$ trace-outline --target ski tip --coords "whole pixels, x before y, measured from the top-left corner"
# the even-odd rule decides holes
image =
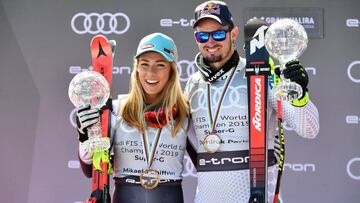
[[[96,41],[101,41],[106,40],[104,41],[109,41],[106,37],[106,36],[100,34],[95,36],[91,39],[90,45],[91,43],[91,45]]]
[[[112,46],[105,36],[101,35],[98,35],[92,38],[90,45],[91,50],[92,58],[97,58],[102,55],[106,56],[112,53],[113,50]]]

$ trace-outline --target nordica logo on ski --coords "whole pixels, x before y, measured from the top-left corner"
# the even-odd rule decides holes
[[[255,113],[253,117],[252,118],[252,122],[254,126],[257,131],[261,132],[262,126],[261,121],[262,117],[261,113],[262,108],[261,101],[262,97],[261,99],[261,79],[259,78],[255,78]]]
[[[260,49],[265,46],[265,30],[269,27],[265,25],[264,25],[259,28],[258,28],[251,41],[250,42],[250,55],[252,55],[256,50],[256,48]],[[255,38],[258,37],[258,39]]]

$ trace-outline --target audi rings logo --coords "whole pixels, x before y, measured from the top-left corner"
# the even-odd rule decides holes
[[[349,64],[347,71],[347,76],[348,74],[349,79],[355,83],[360,83],[360,61],[353,61],[353,62]],[[359,71],[358,70],[359,75],[358,73],[358,78],[355,78],[353,75],[353,71],[351,70],[355,67],[357,67]]]
[[[191,75],[196,72],[195,61],[181,60],[177,62],[178,69],[180,80],[180,82],[187,82]]]
[[[356,158],[352,158],[348,163],[346,167],[347,174],[351,177],[349,178],[351,178],[355,180],[360,180],[360,157],[354,157]],[[354,174],[355,171],[358,174]]]
[[[107,34],[112,34],[110,33],[118,34],[122,34],[128,31],[130,24],[130,19],[126,14],[118,12],[113,14],[111,13],[101,13],[103,14],[95,13],[88,13],[90,14],[82,13],[78,13],[74,15],[71,21],[71,26],[74,32],[78,34],[87,34],[85,33],[94,34],[100,34],[98,33]]]
[[[187,176],[193,177],[197,177],[196,175],[196,171],[194,166],[189,156],[185,154],[184,159],[183,165],[184,163],[184,167],[183,174],[182,172],[183,177],[189,177]]]
[[[245,102],[247,97],[246,85],[239,85],[237,86],[229,86],[222,102],[221,109],[228,109],[233,108],[239,106],[240,108],[244,108],[247,106]],[[198,88],[193,93],[189,101],[191,105],[191,110],[192,112],[196,112],[200,110],[207,110],[208,106],[207,91],[206,89]],[[211,95],[211,102],[212,106],[217,106],[221,96],[223,90],[224,89],[213,86],[211,88],[212,97]]]

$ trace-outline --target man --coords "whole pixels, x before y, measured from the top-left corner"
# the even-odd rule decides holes
[[[197,153],[197,170],[198,182],[195,202],[202,203],[224,202],[229,203],[248,203],[250,194],[248,157],[249,153],[249,146],[247,84],[244,72],[246,63],[244,58],[239,57],[235,47],[235,42],[239,34],[239,28],[234,25],[228,6],[224,2],[216,1],[208,1],[195,8],[195,39],[200,52],[196,55],[195,60],[199,71],[191,76],[185,88],[185,94],[189,101],[192,119],[197,138],[190,140]],[[309,99],[309,95],[307,91],[308,76],[301,64],[297,61],[287,62],[288,72],[284,73],[285,77],[301,85],[304,91],[302,98],[293,102],[283,102],[283,120],[294,129],[297,134],[305,138],[314,138],[318,133],[319,129],[318,112],[316,107]],[[276,178],[276,160],[274,156],[274,138],[277,134],[276,100],[271,89],[268,96],[268,124],[269,146],[269,183],[268,192],[271,201],[274,194]],[[212,143],[220,141],[219,147],[214,147]]]

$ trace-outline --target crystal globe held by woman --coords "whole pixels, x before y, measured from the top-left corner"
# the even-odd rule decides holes
[[[106,80],[100,73],[93,71],[86,71],[78,74],[72,79],[69,85],[68,93],[70,100],[77,109],[81,106],[89,105],[93,108],[100,108],[105,105],[110,95],[110,88]],[[101,126],[99,121],[97,123],[87,128],[89,139],[82,143],[86,151],[91,153],[98,150],[104,150],[109,149],[110,145],[109,139],[102,137],[101,130]]]

